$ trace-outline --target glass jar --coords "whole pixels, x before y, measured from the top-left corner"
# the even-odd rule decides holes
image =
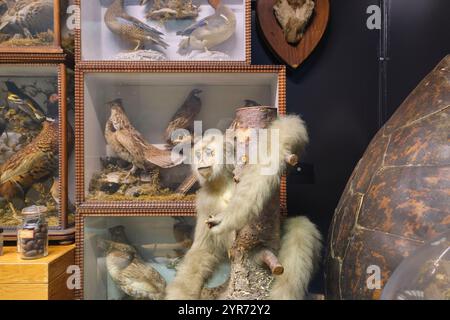
[[[22,224],[19,228],[17,237],[18,249],[21,258],[26,260],[42,258],[48,255],[48,226],[45,215],[47,208],[42,206],[31,206],[22,210]]]
[[[0,256],[4,255],[3,254],[3,233],[4,231],[1,227],[0,230]]]

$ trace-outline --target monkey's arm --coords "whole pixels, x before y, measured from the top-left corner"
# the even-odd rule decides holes
[[[223,257],[224,253],[223,244],[214,237],[203,221],[199,221],[196,226],[194,243],[191,248],[186,254],[178,268],[175,278],[168,286],[166,292],[166,299],[171,300],[186,299],[199,299],[204,284],[208,280]]]
[[[249,222],[261,213],[268,202],[272,199],[274,190],[278,190],[280,185],[281,175],[277,172],[273,174],[267,175],[261,174],[261,166],[257,165],[248,165],[241,176],[240,182],[236,184],[236,188],[233,194],[231,201],[226,209],[210,219],[206,222],[212,227],[211,231],[216,234],[220,234],[241,229]],[[284,169],[279,167],[278,171],[282,171]]]

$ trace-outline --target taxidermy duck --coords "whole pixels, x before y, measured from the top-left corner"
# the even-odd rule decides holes
[[[98,239],[98,246],[102,249],[106,251],[106,266],[109,274],[115,283],[124,293],[133,298],[138,299],[161,300],[164,296],[166,283],[163,277],[153,268],[144,262],[134,247],[126,243]]]
[[[274,13],[278,21],[284,32],[285,38],[288,43],[295,45],[299,43],[303,36],[306,27],[314,11],[315,5],[314,0],[278,0],[274,7]]]
[[[158,20],[164,21],[172,19],[192,19],[197,17],[199,12],[198,6],[193,4],[192,0],[155,0],[150,8],[149,6],[146,16],[147,19]],[[146,5],[150,2],[147,0],[142,0],[140,5]]]
[[[111,113],[105,127],[105,138],[108,144],[116,154],[120,158],[128,162],[132,163],[133,166],[128,175],[135,173],[137,169],[147,169],[149,165],[157,166],[163,168],[169,168],[174,167],[182,163],[183,158],[172,160],[172,154],[170,150],[162,150],[148,143],[144,138],[141,133],[136,130],[124,112],[121,99],[116,99],[108,104],[111,110]]]
[[[21,33],[28,37],[32,37],[39,33],[48,31],[53,29],[53,21],[54,17],[53,4],[53,0],[5,0],[7,4],[8,10],[3,15],[0,20],[0,31],[1,31],[8,27],[8,33],[16,32],[17,33]]]
[[[209,0],[210,4],[214,7],[215,13],[193,24],[182,31],[177,32],[177,35],[187,37],[179,43],[179,52],[195,50],[205,50],[205,51],[222,43],[229,39],[235,32],[236,26],[236,17],[232,10],[219,1]]]
[[[139,20],[131,16],[125,11],[124,0],[115,0],[106,11],[104,18],[105,23],[110,30],[112,32],[131,42],[135,42],[136,44],[134,51],[141,49],[147,44],[156,44],[166,49],[169,45],[162,40],[163,33]]]
[[[49,119],[43,123],[42,131],[29,143],[0,166],[0,196],[7,201],[15,217],[17,217],[17,213],[12,202],[15,199],[24,199],[27,192],[33,184],[44,181],[57,173],[58,167],[58,154],[59,148],[58,137],[59,127],[56,121]]]
[[[45,113],[36,101],[25,93],[24,91],[17,87],[15,83],[10,81],[6,81],[5,84],[7,88],[7,100],[9,108],[17,109],[26,114],[35,122],[39,123],[45,120]]]

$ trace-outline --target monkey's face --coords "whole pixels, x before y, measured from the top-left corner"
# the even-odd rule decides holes
[[[229,170],[230,164],[227,163],[227,156],[231,151],[227,144],[224,140],[224,136],[220,134],[211,134],[205,136],[198,142],[194,145],[193,152],[192,167],[200,182],[202,184],[208,181],[212,181],[224,174],[224,172]]]

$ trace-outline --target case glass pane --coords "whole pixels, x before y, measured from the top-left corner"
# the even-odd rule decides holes
[[[192,241],[192,235],[195,223],[194,218],[186,217],[85,217],[84,234],[84,271],[84,299],[162,299],[164,294],[164,285],[172,280],[176,272],[176,267],[189,247]],[[229,273],[229,265],[223,264],[218,269],[208,283],[207,287],[215,287],[222,284],[227,280]]]
[[[172,157],[172,152],[185,154],[185,150],[179,146],[187,146],[186,154],[190,151],[191,141],[196,137],[200,136],[205,130],[212,129],[226,130],[233,121],[236,109],[248,103],[278,107],[277,73],[241,73],[89,73],[85,75],[84,100],[84,152],[85,194],[86,200],[117,201],[155,201],[194,200],[195,187],[185,187],[191,174],[190,165]],[[176,129],[184,129],[179,137]]]
[[[97,1],[81,0],[81,50],[82,60],[137,60],[164,61],[207,60],[246,61],[246,5],[245,0],[223,0],[216,10],[205,0],[101,0]]]
[[[33,1],[25,0],[0,1],[0,47],[24,47],[47,46],[53,46],[54,42],[54,0],[37,0]]]
[[[42,67],[11,65],[1,65],[0,70],[0,226],[15,227],[20,223],[20,213],[22,209],[33,205],[46,207],[49,227],[59,226],[59,162],[58,158],[59,150],[59,118],[58,83],[58,67]]]

